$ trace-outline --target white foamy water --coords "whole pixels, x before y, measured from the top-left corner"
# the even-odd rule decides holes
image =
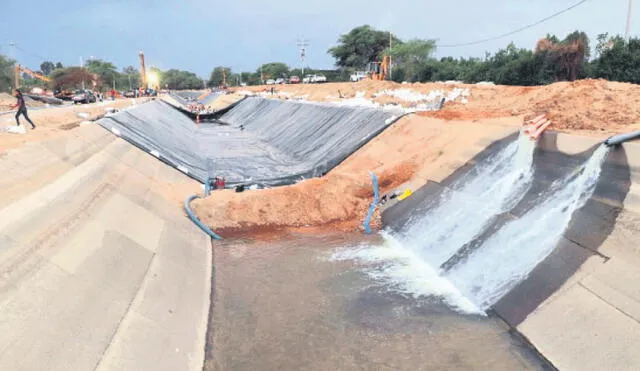
[[[372,245],[364,245],[337,251],[331,256],[331,260],[354,260],[363,265],[363,269],[373,280],[386,285],[391,289],[417,298],[431,296],[439,297],[449,306],[463,313],[485,315],[484,311],[463,295],[449,280],[440,276],[434,268],[410,250],[406,249],[392,236],[383,232],[384,243],[378,246]]]
[[[463,313],[481,314],[527,276],[557,245],[574,212],[583,206],[594,192],[608,148],[603,146],[597,149],[592,156],[581,168],[558,181],[541,197],[541,201],[520,218],[506,223],[483,243],[457,262],[445,273],[438,268],[468,242],[479,236],[497,215],[513,208],[527,191],[532,179],[531,167],[534,143],[520,139],[517,144],[513,143],[453,185],[453,189],[443,194],[439,204],[412,220],[408,232],[401,236],[382,233],[385,241],[381,246],[361,246],[336,252],[331,258],[337,260],[355,260],[364,265],[363,269],[370,277],[394,290],[417,297],[431,296],[440,298],[451,307]]]
[[[566,178],[561,186],[556,189],[541,202],[519,218],[507,223],[476,250],[464,261],[455,266],[447,273],[447,277],[476,304],[485,309],[491,306],[531,272],[535,266],[548,256],[556,246],[569,223],[574,212],[583,206],[594,192],[601,170],[602,164],[608,153],[608,147],[601,145],[584,165],[578,176],[572,174]]]
[[[437,268],[453,256],[463,245],[477,237],[497,215],[509,210],[518,203],[530,187],[533,175],[532,162],[535,143],[521,135],[518,140],[512,143],[493,157],[489,158],[485,164],[478,165],[476,169],[460,179],[441,195],[438,205],[428,210],[425,214],[414,217],[409,223],[408,233],[397,237],[401,244]]]

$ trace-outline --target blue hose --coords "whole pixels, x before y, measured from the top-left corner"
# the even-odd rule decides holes
[[[378,180],[376,176],[373,172],[369,172],[372,179],[372,183],[374,194],[374,198],[370,206],[366,217],[363,223],[363,226],[366,233],[369,234],[371,233],[370,223],[374,213],[376,207],[379,201],[379,193]]]
[[[193,195],[184,200],[184,208],[187,214],[192,221],[202,230],[206,233],[212,238],[217,240],[221,240],[222,238],[214,232],[208,227],[199,220],[193,212],[190,207],[190,202],[197,198],[201,198],[197,195]]]

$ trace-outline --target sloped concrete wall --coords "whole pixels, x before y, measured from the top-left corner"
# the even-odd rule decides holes
[[[68,136],[10,151],[0,159],[0,170],[9,177],[2,179],[0,198],[0,327],[0,370],[138,369],[151,370],[199,370],[202,366],[210,289],[211,267],[210,241],[181,213],[179,201],[172,198],[172,190],[179,188],[186,192],[199,190],[198,184],[99,127],[92,125],[75,130]]]

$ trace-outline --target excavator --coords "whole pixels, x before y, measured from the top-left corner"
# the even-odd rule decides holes
[[[372,80],[382,81],[389,78],[389,68],[391,64],[390,56],[384,55],[381,62],[370,62],[367,67],[367,73]]]
[[[14,68],[14,86],[16,89],[20,88],[20,81],[21,73],[25,73],[30,76],[48,83],[51,81],[50,78],[40,73],[33,71],[26,67],[19,65],[21,64],[16,64]]]

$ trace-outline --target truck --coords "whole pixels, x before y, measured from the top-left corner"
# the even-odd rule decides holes
[[[350,81],[355,82],[361,81],[362,80],[368,78],[368,74],[364,71],[356,71],[355,73],[350,75]]]

